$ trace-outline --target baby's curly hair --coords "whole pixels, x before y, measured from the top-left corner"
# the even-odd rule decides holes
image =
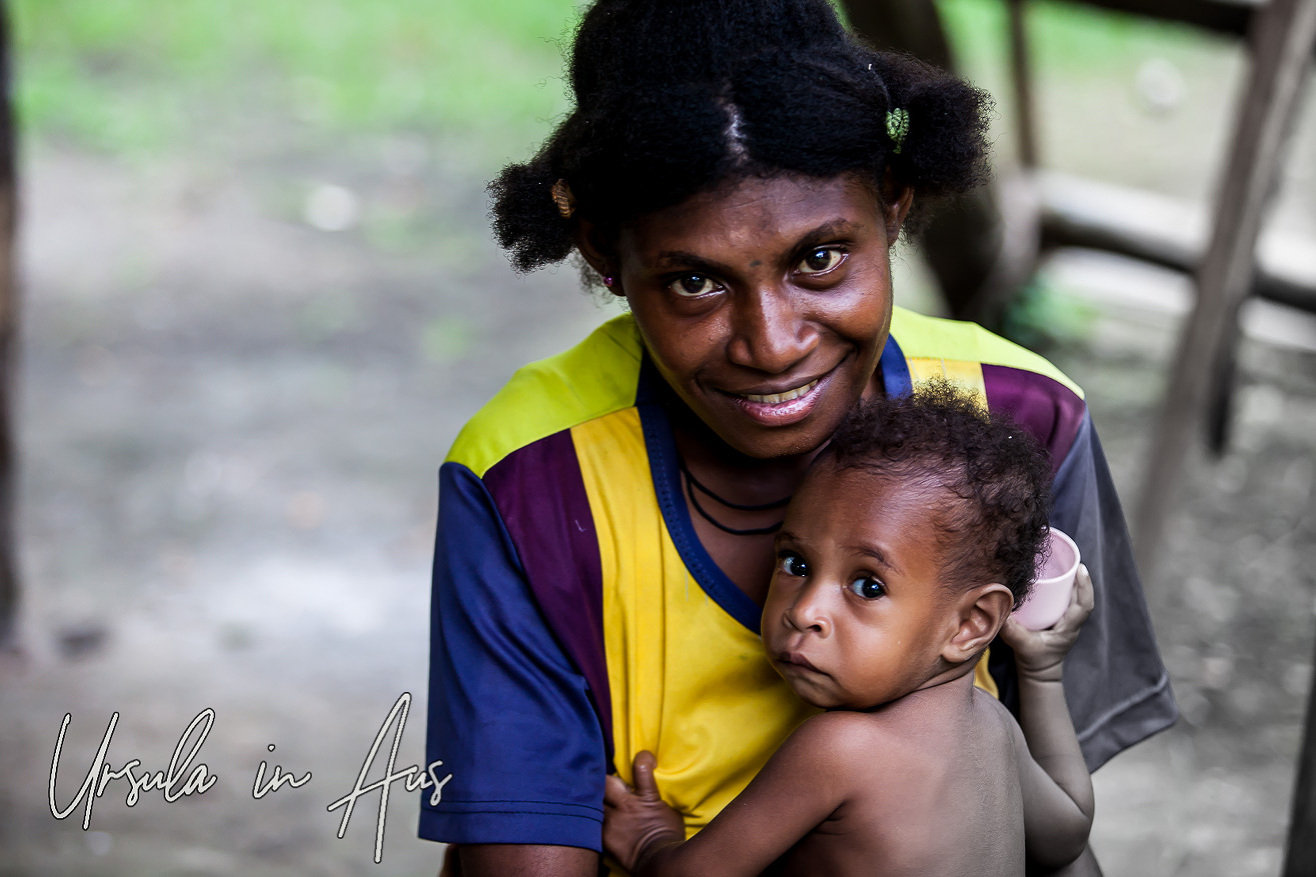
[[[943,380],[921,383],[913,395],[861,404],[842,423],[824,454],[839,469],[859,469],[925,487],[947,491],[953,498],[938,506],[936,517],[945,556],[943,571],[948,587],[966,587],[991,581],[1007,585],[1019,605],[1027,595],[1034,576],[1036,556],[1045,544],[1051,500],[1051,468],[1047,452],[1031,434],[1000,411],[988,417],[974,396]]]
[[[491,185],[495,234],[518,270],[527,271],[562,260],[572,252],[574,221],[586,217],[609,240],[625,222],[747,177],[787,173],[822,178],[856,173],[881,194],[913,188],[918,212],[930,197],[966,191],[987,179],[989,96],[966,83],[912,58],[867,49],[847,34],[826,0],[598,0],[582,17],[569,64],[575,107],[529,163],[509,165]],[[909,131],[898,151],[887,131],[887,110],[907,110]],[[554,185],[561,179],[570,191],[575,211],[565,218],[554,200]]]

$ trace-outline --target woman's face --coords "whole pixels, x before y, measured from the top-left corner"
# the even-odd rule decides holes
[[[875,368],[888,335],[892,306],[888,250],[910,203],[907,195],[885,210],[871,187],[848,175],[826,180],[782,174],[771,178],[752,178],[643,217],[620,232],[616,254],[616,276],[657,369],[690,409],[732,447],[755,458],[775,458],[810,453],[826,442],[845,415],[861,397],[876,390]]]

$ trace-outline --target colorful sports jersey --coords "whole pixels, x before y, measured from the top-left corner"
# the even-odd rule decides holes
[[[758,635],[760,608],[717,567],[696,537],[682,493],[678,464],[657,374],[646,359],[635,322],[628,314],[609,321],[573,350],[522,368],[462,431],[440,473],[439,521],[435,552],[427,761],[441,760],[452,776],[435,807],[423,793],[420,836],[449,842],[551,844],[601,849],[602,780],[614,767],[626,780],[638,750],[656,752],[658,784],[694,833],[740,792],[794,727],[810,713],[768,663]],[[1176,712],[1132,560],[1123,518],[1080,390],[1044,359],[971,324],[928,318],[897,308],[879,367],[886,393],[899,395],[934,374],[946,376],[979,392],[992,410],[1007,410],[1050,450],[1055,475],[1053,524],[1076,538],[1097,589],[1096,607],[1066,663],[1066,694],[1089,769],[1174,721]],[[1007,648],[998,646],[978,681],[1015,707],[1015,680]]]

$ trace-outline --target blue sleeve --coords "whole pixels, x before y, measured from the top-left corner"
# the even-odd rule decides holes
[[[431,805],[429,790],[422,792],[419,834],[422,838],[456,843],[553,844],[601,850],[602,795],[605,773],[605,750],[598,718],[587,696],[585,681],[565,655],[546,623],[526,581],[513,543],[483,482],[464,466],[447,462],[440,471],[440,496],[433,579],[426,763],[443,760],[441,775],[452,773],[437,805]]]
[[[1085,415],[1078,434],[1054,480],[1053,526],[1073,536],[1094,583],[1095,607],[1065,664],[1064,690],[1089,769],[1094,770],[1118,752],[1171,725],[1179,715],[1155,639],[1122,510],[1090,414]]]

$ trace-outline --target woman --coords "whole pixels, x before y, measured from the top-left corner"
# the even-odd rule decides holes
[[[973,88],[916,63],[853,45],[823,0],[632,2],[601,0],[586,15],[575,41],[570,76],[577,107],[531,163],[509,167],[494,185],[496,230],[522,271],[580,253],[588,275],[628,301],[630,313],[607,323],[573,350],[523,369],[464,429],[442,469],[435,567],[428,755],[454,774],[438,801],[423,798],[421,836],[460,844],[466,873],[594,874],[598,865],[603,777],[615,768],[625,780],[638,750],[657,753],[660,786],[694,831],[737,794],[806,712],[763,657],[757,627],[782,509],[806,467],[860,398],[903,393],[922,377],[947,374],[1027,425],[1053,454],[1056,526],[1076,537],[1097,587],[1097,608],[1070,658],[1070,707],[1090,768],[1173,721],[1175,710],[1149,625],[1118,504],[1079,389],[1047,362],[974,326],[924,318],[893,308],[888,251],[914,212],[937,195],[965,190],[984,177],[986,98]],[[978,672],[979,684],[1014,705],[1013,670],[1005,648],[994,648]]]

